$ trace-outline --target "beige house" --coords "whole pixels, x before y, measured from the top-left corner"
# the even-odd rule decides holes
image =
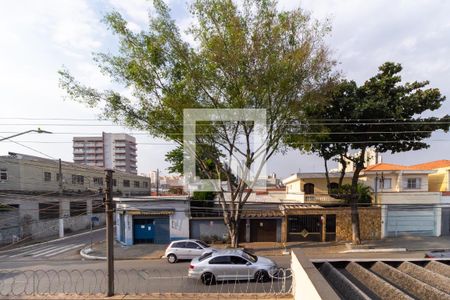
[[[343,200],[333,198],[328,195],[327,181],[324,173],[296,173],[283,180],[283,184],[286,186],[286,199],[297,201],[301,203],[324,204],[336,204],[343,203]],[[337,187],[340,174],[336,172],[329,172],[330,182],[330,187],[332,188]],[[351,172],[347,172],[343,180],[343,184],[350,184],[353,173]]]

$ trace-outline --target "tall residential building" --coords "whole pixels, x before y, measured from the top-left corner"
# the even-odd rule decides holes
[[[114,169],[128,173],[137,174],[137,151],[135,138],[127,134],[121,133],[103,133],[101,137],[73,137],[73,147],[74,161],[75,163]]]

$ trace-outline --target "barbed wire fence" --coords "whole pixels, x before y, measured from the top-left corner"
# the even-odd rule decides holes
[[[115,295],[143,295],[148,294],[165,296],[169,295],[181,297],[187,294],[213,294],[219,298],[224,295],[251,294],[257,298],[264,298],[269,295],[276,297],[290,296],[292,291],[291,269],[280,269],[276,273],[262,281],[251,279],[240,279],[246,277],[252,277],[247,274],[234,274],[226,273],[228,279],[214,282],[214,284],[205,285],[200,280],[189,278],[187,274],[181,274],[172,270],[146,269],[119,269],[114,272],[115,282]],[[105,293],[107,288],[107,275],[105,270],[99,269],[76,269],[68,270],[62,269],[58,270],[54,269],[42,270],[0,270],[0,297],[4,299],[20,296],[71,295],[101,295]]]

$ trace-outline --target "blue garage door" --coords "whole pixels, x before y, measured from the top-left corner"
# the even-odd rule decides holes
[[[165,244],[170,242],[170,241],[169,218],[167,217],[165,218],[160,218],[154,219],[155,223],[155,234],[154,243],[159,244]]]
[[[133,230],[134,244],[144,243],[148,243],[165,244],[170,242],[169,219],[168,217],[161,218],[145,217],[133,217]]]
[[[387,213],[386,232],[388,237],[404,235],[429,236],[435,236],[435,227],[436,217],[433,208],[419,208],[412,206],[406,206],[404,207],[388,207]]]

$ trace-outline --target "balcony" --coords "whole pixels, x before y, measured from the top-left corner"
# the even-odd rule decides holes
[[[327,204],[345,204],[347,200],[343,199],[337,199],[327,194],[313,194],[311,195],[304,195],[304,202],[307,203]]]
[[[293,193],[288,193],[287,192],[286,197],[287,200],[291,200],[298,201],[302,203],[315,204],[321,205],[332,204],[346,204],[346,200],[342,199],[337,199],[327,194],[315,194]]]

